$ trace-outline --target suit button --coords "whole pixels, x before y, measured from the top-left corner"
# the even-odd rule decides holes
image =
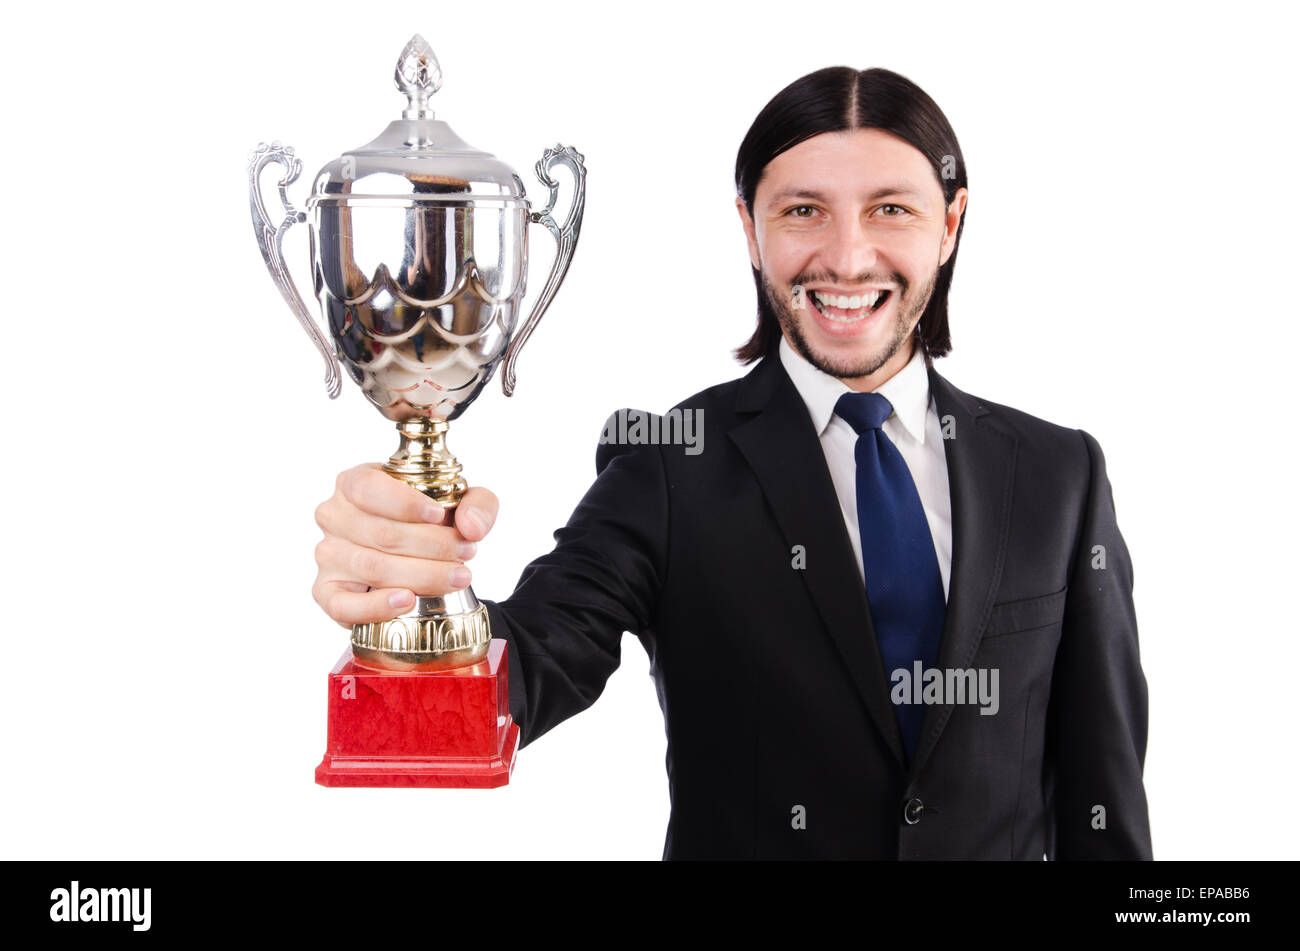
[[[919,823],[922,814],[924,810],[924,803],[918,798],[912,798],[904,805],[904,819],[907,824],[912,825]]]

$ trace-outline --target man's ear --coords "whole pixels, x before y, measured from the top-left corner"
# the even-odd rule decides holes
[[[968,196],[968,190],[964,187],[957,190],[952,201],[948,206],[945,218],[945,232],[941,247],[940,266],[946,264],[955,247],[957,235]]]
[[[736,206],[742,222],[748,245],[752,265],[755,270],[761,270],[761,262],[755,228],[753,220],[746,208],[743,197],[737,195]]]

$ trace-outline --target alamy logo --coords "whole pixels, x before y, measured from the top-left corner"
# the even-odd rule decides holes
[[[134,931],[148,931],[151,923],[151,888],[81,888],[78,881],[73,880],[69,888],[56,888],[51,893],[50,919],[55,922],[131,922]]]
[[[685,445],[685,455],[700,455],[703,447],[703,409],[673,408],[662,416],[637,410],[619,410],[610,416],[600,437],[600,444],[658,444]]]
[[[999,708],[999,668],[959,669],[923,668],[921,661],[916,660],[911,671],[905,668],[895,669],[891,675],[891,699],[896,704],[980,704],[980,715],[995,715]]]

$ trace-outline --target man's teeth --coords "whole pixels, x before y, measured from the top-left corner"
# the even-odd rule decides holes
[[[814,296],[817,301],[824,306],[829,306],[844,310],[856,310],[864,307],[868,309],[874,307],[883,292],[876,290],[862,296],[829,295],[814,291]]]
[[[887,293],[888,291],[874,290],[865,295],[857,296],[832,295],[814,291],[813,295],[818,311],[826,318],[833,321],[847,323],[855,322],[865,319]],[[826,308],[834,308],[843,313],[832,313]]]

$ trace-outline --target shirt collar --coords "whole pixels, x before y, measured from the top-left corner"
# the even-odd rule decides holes
[[[908,363],[892,377],[880,385],[875,391],[888,399],[893,409],[893,416],[918,443],[924,444],[926,416],[930,402],[929,381],[921,348],[914,345],[914,352]],[[836,404],[843,393],[853,391],[845,383],[813,366],[793,349],[782,335],[779,347],[779,356],[785,369],[807,406],[819,436],[823,434],[833,418]]]

